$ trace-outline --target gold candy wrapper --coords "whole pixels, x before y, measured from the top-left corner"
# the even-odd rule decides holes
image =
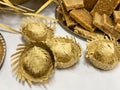
[[[13,73],[14,71],[16,75],[19,80],[23,82],[26,80],[31,87],[32,83],[43,83],[43,84],[53,75],[55,68],[54,57],[51,50],[45,45],[47,44],[41,43],[33,43],[29,44],[23,44],[19,45],[18,52],[13,55],[12,56],[12,61]]]
[[[118,64],[119,60],[119,48],[117,42],[115,42],[114,40],[104,39],[99,40],[101,39],[95,39],[97,40],[90,41],[87,45],[87,49],[86,58],[96,67],[103,70],[110,70],[112,69]]]
[[[53,52],[55,60],[56,66],[58,68],[68,68],[72,66],[78,62],[79,60],[80,55],[81,57],[81,48],[79,44],[77,43],[75,39],[66,37],[56,37],[52,39],[51,39],[47,41],[46,41],[48,46],[50,47]]]
[[[38,18],[34,17],[27,17],[29,18],[25,18],[22,23],[21,26],[21,30],[22,34],[25,39],[26,40],[32,42],[40,42],[50,38],[53,38],[54,34],[55,24],[55,22],[50,21],[50,27],[47,21],[46,20],[46,24],[43,20],[43,19]]]

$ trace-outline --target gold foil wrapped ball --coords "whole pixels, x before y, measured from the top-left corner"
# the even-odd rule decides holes
[[[87,49],[86,58],[96,67],[103,70],[110,70],[114,68],[118,63],[119,59],[119,51],[117,43],[114,41],[106,39],[100,39],[102,40],[96,39],[98,40],[94,40],[88,43],[87,45]]]
[[[12,65],[14,67],[13,71],[17,73],[16,74],[20,80],[24,82],[26,80],[30,86],[31,84],[32,86],[32,82],[34,82],[39,83],[37,82],[43,83],[47,81],[48,81],[49,78],[53,75],[55,68],[54,57],[51,50],[44,44],[42,43],[33,43],[35,44],[31,44],[19,45],[22,47],[18,48],[19,51],[11,57],[16,57],[17,55],[17,58],[13,58],[14,62],[13,60]]]
[[[53,37],[54,36],[54,32],[53,28],[55,27],[51,27],[47,25],[49,24],[45,24],[42,19],[35,17],[27,17],[29,18],[25,18],[22,23],[21,26],[21,31],[26,41],[33,42],[38,42],[45,41],[45,40]]]
[[[50,47],[53,52],[55,60],[56,67],[59,68],[67,68],[72,66],[78,62],[81,55],[81,48],[79,44],[77,43],[75,39],[66,37],[56,37],[52,39],[51,39],[47,41],[46,41],[48,46]]]

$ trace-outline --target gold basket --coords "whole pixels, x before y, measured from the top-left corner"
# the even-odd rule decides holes
[[[4,61],[4,60],[6,49],[5,41],[2,35],[1,34],[0,32],[0,67],[1,67]]]

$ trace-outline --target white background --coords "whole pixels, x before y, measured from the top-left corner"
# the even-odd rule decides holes
[[[84,57],[85,57],[86,45],[86,41],[81,38],[76,38],[77,42],[78,42],[81,44],[82,50],[82,56],[80,59],[79,63],[72,68],[63,70],[56,70],[56,71],[53,77],[49,82],[49,83],[44,86],[40,85],[42,84],[34,85],[33,85],[31,89],[26,82],[24,85],[17,80],[14,74],[13,72],[12,74],[12,69],[10,65],[10,57],[16,50],[18,44],[23,43],[22,40],[22,36],[18,34],[15,34],[7,32],[1,31],[5,29],[0,29],[0,30],[0,34],[1,32],[4,37],[6,42],[7,50],[5,61],[0,71],[0,90],[120,90],[120,64],[114,69],[110,71],[102,71],[93,67],[90,63],[87,62]],[[10,15],[3,13],[5,14],[0,14],[0,23],[4,23],[16,29],[19,29],[20,25],[19,26],[19,21],[21,21],[21,16],[17,15]],[[55,5],[56,4],[52,3],[42,12],[42,14],[47,16],[54,17],[55,9]],[[56,36],[72,36],[72,35],[65,31],[58,23],[57,26],[55,33]],[[31,7],[38,8],[39,5],[42,0],[33,0],[27,4],[31,6]]]

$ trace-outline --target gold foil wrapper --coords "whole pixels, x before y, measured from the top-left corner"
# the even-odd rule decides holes
[[[50,47],[53,52],[55,60],[56,67],[59,68],[68,68],[74,65],[78,62],[81,55],[81,48],[79,44],[78,44],[74,38],[62,37],[56,37],[52,39],[46,41],[48,46]]]
[[[27,17],[29,18],[25,18],[22,23],[21,26],[21,31],[25,39],[26,40],[30,42],[39,42],[47,40],[45,39],[53,38],[54,34],[54,30],[55,24],[54,22],[50,22],[50,24],[53,26],[49,26],[49,25],[46,20],[46,22],[42,21],[44,20],[36,17]]]
[[[119,50],[117,42],[116,42],[113,40],[103,39],[99,40],[101,39],[95,39],[97,40],[90,41],[87,45],[87,49],[86,58],[96,67],[103,70],[109,70],[113,69],[118,63],[119,61],[119,57],[118,53],[119,55]]]
[[[13,55],[12,56],[13,58],[12,67],[14,67],[13,70],[14,71],[16,75],[19,80],[25,82],[23,81],[27,81],[30,86],[31,86],[33,82],[36,83],[43,83],[43,84],[53,75],[55,68],[54,58],[52,52],[46,45],[47,44],[41,43],[33,43],[35,44],[31,43],[33,44],[22,44],[18,46],[20,46],[17,50],[19,51]]]

